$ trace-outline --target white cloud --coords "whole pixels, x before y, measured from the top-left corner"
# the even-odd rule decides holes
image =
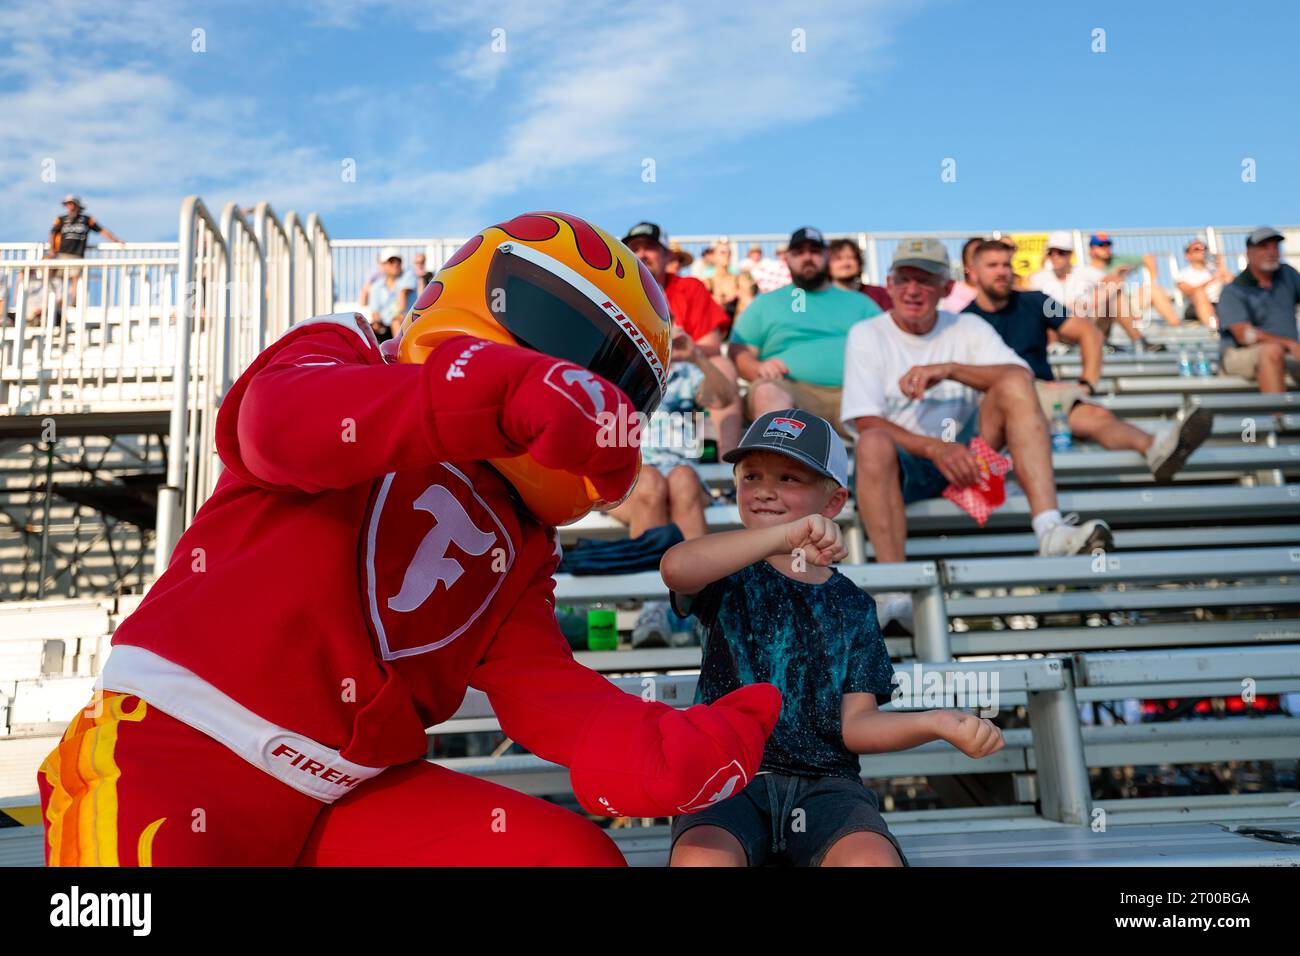
[[[374,214],[377,233],[463,232],[478,226],[483,209],[556,180],[582,176],[604,191],[639,187],[642,157],[654,158],[661,177],[690,163],[702,144],[738,143],[747,137],[798,135],[801,124],[831,115],[862,95],[863,84],[883,62],[896,2],[810,3],[785,11],[768,5],[710,8],[666,0],[644,8],[618,4],[508,3],[419,8],[393,0],[319,0],[304,6],[305,30],[393,29],[398,21],[427,32],[437,110],[475,129],[474,159],[450,159],[445,145],[420,135],[396,135],[378,151],[363,135],[354,147],[317,135],[308,117],[284,123],[256,96],[199,97],[176,66],[177,43],[187,52],[193,17],[157,4],[96,5],[86,0],[20,0],[5,16],[14,29],[0,44],[0,115],[5,116],[5,147],[0,153],[0,205],[7,210],[4,239],[34,239],[47,229],[62,191],[84,192],[91,211],[124,238],[169,238],[181,196],[198,190],[215,212],[227,197],[246,205],[267,197],[282,214],[291,206],[324,214],[362,208]],[[320,72],[323,81],[314,101],[346,117],[362,110],[384,83],[385,68],[341,72],[307,57],[284,68]],[[339,160],[369,148],[354,185],[340,182]],[[41,159],[58,163],[58,183],[40,182]],[[807,53],[792,52],[792,29],[806,30]],[[506,53],[490,51],[494,28],[506,30]]]

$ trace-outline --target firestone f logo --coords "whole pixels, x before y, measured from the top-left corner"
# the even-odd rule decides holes
[[[591,401],[596,413],[599,414],[605,410],[605,404],[603,391],[599,383],[594,380],[593,373],[585,369],[570,369],[563,372],[562,377],[566,385],[572,385],[576,383],[582,388]]]
[[[437,525],[425,535],[405,573],[401,590],[387,601],[389,609],[400,612],[412,612],[424,603],[441,582],[448,591],[465,572],[460,562],[445,555],[452,542],[468,554],[481,556],[496,540],[496,534],[479,530],[455,496],[442,485],[434,484],[427,488],[413,503],[413,509],[426,511],[434,516]]]

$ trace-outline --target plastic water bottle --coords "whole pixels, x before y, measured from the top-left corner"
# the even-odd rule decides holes
[[[1193,375],[1192,363],[1186,348],[1180,348],[1178,368],[1179,368],[1179,376],[1188,377]]]
[[[1195,375],[1201,377],[1207,377],[1213,374],[1210,362],[1205,353],[1203,348],[1198,348],[1194,367]]]
[[[1062,452],[1069,451],[1072,446],[1072,433],[1068,421],[1068,416],[1059,402],[1054,404],[1051,422],[1051,435],[1053,452]]]

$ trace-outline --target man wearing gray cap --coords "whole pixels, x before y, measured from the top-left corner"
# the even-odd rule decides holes
[[[966,444],[978,434],[994,450],[1008,447],[1015,461],[1015,476],[1025,492],[1041,556],[1061,556],[1088,552],[1098,546],[1109,548],[1112,540],[1106,523],[1095,519],[1076,524],[1062,517],[1057,505],[1049,432],[1029,368],[988,323],[976,315],[939,311],[938,302],[953,286],[946,247],[934,238],[904,240],[896,249],[887,282],[894,306],[891,311],[853,326],[848,337],[841,418],[858,431],[856,504],[879,563],[905,560],[907,503],[941,496],[947,485],[970,486],[980,482],[980,464]],[[898,619],[906,628],[910,617],[910,596],[881,593],[877,598],[883,627],[888,619]]]
[[[1284,237],[1276,228],[1261,225],[1247,237],[1247,267],[1229,284],[1223,288],[1218,305],[1221,340],[1221,370],[1257,382],[1262,393],[1286,391],[1288,374],[1300,381],[1300,336],[1297,329],[1296,308],[1300,300],[1300,272],[1281,261],[1280,245]]]

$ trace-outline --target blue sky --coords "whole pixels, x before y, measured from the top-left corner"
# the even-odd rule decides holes
[[[1029,229],[1300,222],[1300,129],[1293,95],[1300,86],[1300,6],[1279,3],[1007,2],[844,0],[835,3],[587,2],[520,0],[452,4],[365,0],[201,3],[4,0],[6,30],[0,36],[0,242],[40,239],[66,191],[82,193],[91,212],[128,240],[174,239],[180,199],[196,191],[215,212],[226,200],[319,212],[334,237],[455,237],[530,208],[569,210],[617,232],[641,217],[659,221],[672,233],[783,232],[807,221],[828,230]],[[1105,30],[1105,52],[1092,52],[1094,29]],[[1254,160],[1256,181],[1241,181],[1246,159]],[[955,161],[956,181],[941,181],[947,159]],[[203,29],[206,52],[193,52],[195,29]],[[355,160],[355,181],[343,181],[345,161]],[[805,51],[792,51],[796,30],[804,31]],[[654,161],[653,182],[642,180],[646,159]]]

